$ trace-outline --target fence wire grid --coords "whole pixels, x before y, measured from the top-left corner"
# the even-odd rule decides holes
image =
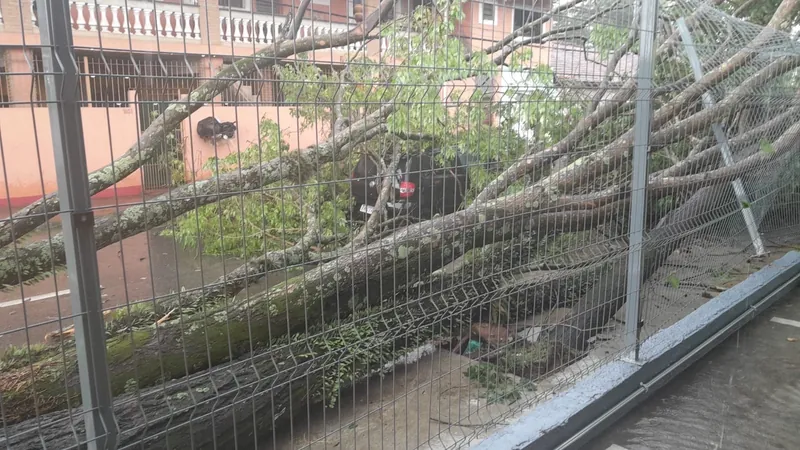
[[[405,0],[161,1],[139,0],[0,0],[0,152],[3,218],[0,223],[0,385],[1,447],[9,449],[466,448],[615,358],[637,358],[640,343],[798,245],[800,186],[800,48],[789,26],[796,0],[781,1],[766,27],[754,24],[723,1],[533,0]]]

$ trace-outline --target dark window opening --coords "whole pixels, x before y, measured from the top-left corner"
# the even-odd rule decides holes
[[[85,104],[97,107],[129,107],[135,91],[135,102],[170,102],[178,99],[198,86],[196,66],[188,67],[183,58],[177,59],[155,58],[148,55],[127,56],[95,55],[86,54],[77,56],[82,69],[81,86],[81,96]]]
[[[224,7],[229,7],[235,9],[245,9],[246,5],[246,0],[219,0],[219,6]]]
[[[483,3],[482,4],[481,20],[484,22],[494,22],[495,18],[495,4]]]
[[[541,12],[515,8],[513,20],[513,31],[521,28],[527,24],[541,18],[542,14]],[[542,30],[542,24],[538,23],[525,33],[526,36],[537,36],[541,34]]]

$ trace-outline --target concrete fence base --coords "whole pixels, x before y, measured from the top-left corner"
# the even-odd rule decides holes
[[[642,343],[640,363],[633,363],[620,359],[604,365],[566,391],[545,402],[512,424],[495,433],[473,447],[480,450],[526,449],[531,450],[577,449],[598,435],[665,384],[795,287],[800,281],[800,252],[792,251],[750,276],[742,282],[711,300],[673,325],[658,332]]]

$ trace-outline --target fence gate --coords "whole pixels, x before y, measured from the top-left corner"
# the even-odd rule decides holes
[[[183,179],[173,179],[174,174],[182,174],[181,170],[176,170],[183,158],[181,130],[178,128],[166,134],[163,144],[157,150],[156,156],[147,163],[142,165],[143,181],[143,190],[152,190],[169,188],[175,182],[181,183]],[[154,119],[168,106],[170,102],[141,102],[138,109],[140,117],[141,131],[146,130]]]

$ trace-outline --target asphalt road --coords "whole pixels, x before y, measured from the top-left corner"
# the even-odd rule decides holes
[[[738,332],[659,391],[585,448],[589,450],[695,450],[718,449],[733,450],[800,449],[800,287]]]
[[[124,308],[141,302],[157,300],[173,292],[179,292],[182,288],[191,289],[213,282],[224,273],[237,267],[243,262],[238,258],[230,256],[224,258],[200,255],[196,249],[181,248],[173,239],[159,235],[159,229],[129,238],[99,250],[97,254],[103,305],[105,310]],[[56,274],[29,285],[10,287],[0,293],[0,353],[10,344],[21,346],[42,342],[47,333],[65,328],[72,324],[71,315],[71,301],[66,270],[59,270]],[[45,240],[61,231],[59,219],[51,220],[50,234],[46,229],[41,229],[25,237],[25,243]],[[92,201],[98,216],[115,213],[114,199],[98,199]],[[141,197],[119,199],[123,210],[130,204],[141,203]],[[266,281],[252,287],[260,291],[267,285]],[[284,277],[276,276],[270,283],[280,281]]]

